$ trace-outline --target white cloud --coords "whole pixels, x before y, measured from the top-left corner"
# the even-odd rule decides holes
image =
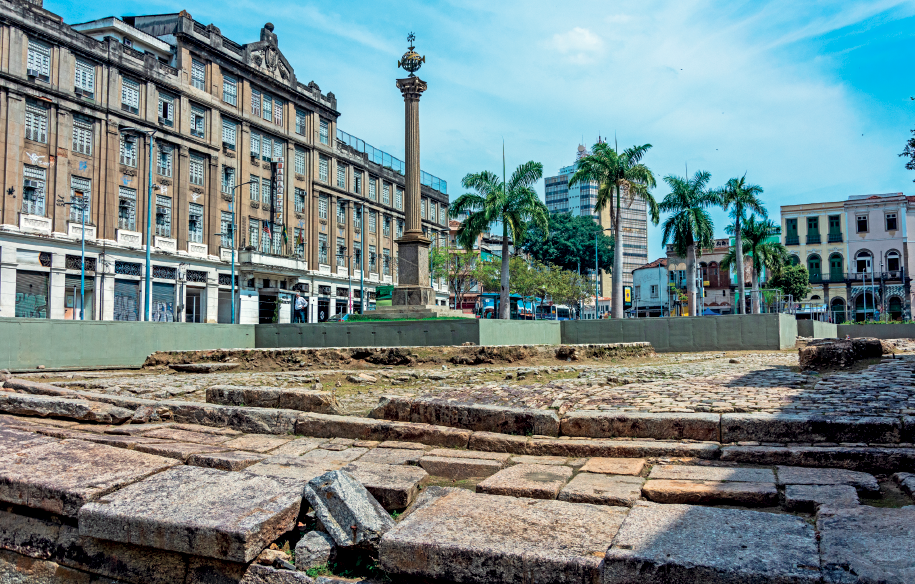
[[[586,28],[576,27],[566,32],[554,34],[551,43],[552,48],[560,53],[569,57],[572,61],[579,62],[587,62],[592,60],[603,52],[604,44],[603,40],[597,35]]]

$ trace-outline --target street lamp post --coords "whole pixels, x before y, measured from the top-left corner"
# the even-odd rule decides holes
[[[149,148],[147,175],[148,190],[147,199],[146,234],[146,257],[145,280],[144,305],[144,319],[148,322],[151,318],[150,311],[151,287],[151,226],[152,204],[152,193],[153,189],[152,178],[152,170],[154,137],[158,130],[146,130],[135,127],[118,128],[120,132],[131,131],[144,134],[148,137],[148,150]]]
[[[61,199],[59,204],[65,206],[71,206],[79,211],[81,218],[81,278],[80,301],[80,320],[84,320],[85,292],[85,216],[88,209],[88,203],[87,196],[84,192],[78,201],[63,202]]]
[[[235,240],[235,234],[237,230],[237,214],[235,209],[236,199],[236,190],[242,186],[248,185],[256,181],[248,181],[232,187],[232,195],[231,210],[232,214],[231,238],[231,305],[231,323],[236,325],[236,281],[235,258],[236,243]]]

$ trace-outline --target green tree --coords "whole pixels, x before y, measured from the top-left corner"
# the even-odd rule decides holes
[[[482,233],[488,232],[495,223],[502,222],[502,241],[499,318],[506,319],[510,317],[509,294],[510,286],[509,259],[509,237],[516,247],[522,244],[529,223],[539,224],[545,233],[548,229],[548,211],[532,186],[542,178],[543,169],[541,163],[531,161],[518,166],[506,183],[494,173],[487,171],[467,174],[462,181],[462,186],[477,192],[462,194],[451,206],[451,216],[455,218],[463,214],[467,215],[457,233],[457,239],[460,245],[470,251]]]
[[[768,282],[769,286],[781,289],[783,294],[792,296],[795,301],[799,301],[807,297],[813,289],[809,283],[809,274],[807,268],[801,265],[794,265],[790,264],[781,267]]]
[[[631,147],[621,152],[605,143],[599,142],[592,147],[592,153],[579,159],[576,172],[569,179],[570,186],[582,182],[595,181],[599,186],[595,210],[600,213],[605,207],[609,207],[609,217],[614,240],[620,242],[621,224],[621,212],[624,205],[628,209],[636,199],[645,200],[652,222],[657,225],[659,218],[658,205],[649,190],[657,185],[652,171],[641,161],[646,152],[651,148],[650,144]],[[622,254],[618,253],[613,256],[611,304],[611,317],[616,318],[623,318],[623,277]]]
[[[568,213],[552,213],[549,217],[548,237],[535,224],[529,227],[522,249],[535,259],[545,264],[551,264],[570,271],[577,271],[581,268],[590,269],[595,265],[595,239],[597,251],[598,269],[605,270],[611,269],[613,264],[613,238],[605,234],[603,228],[589,216],[574,216]]]
[[[476,284],[474,277],[474,271],[479,255],[475,252],[441,246],[435,246],[430,251],[430,273],[433,278],[445,278],[448,283],[449,291],[454,294],[455,302],[455,308],[459,309],[463,304],[464,296],[471,291]]]
[[[554,303],[566,305],[570,307],[577,306],[577,314],[580,319],[581,305],[586,300],[593,299],[595,290],[593,282],[586,276],[582,276],[576,272],[565,270],[555,270],[550,282],[549,293]]]
[[[473,279],[478,285],[480,292],[494,292],[499,290],[500,285],[501,261],[494,259],[478,259],[474,264],[471,274]]]
[[[671,191],[660,204],[660,209],[671,214],[663,223],[663,246],[672,243],[677,256],[686,257],[688,310],[690,316],[695,316],[697,303],[696,288],[697,248],[710,248],[713,244],[713,223],[707,208],[715,204],[717,198],[706,189],[711,175],[706,171],[697,171],[692,179],[670,175],[664,178]]]
[[[763,193],[763,189],[758,185],[746,183],[746,175],[740,178],[732,178],[722,187],[714,191],[718,205],[728,212],[733,220],[733,232],[735,237],[736,251],[736,269],[739,299],[745,298],[744,258],[741,231],[741,222],[745,220],[747,212],[758,214],[762,217],[767,217],[767,212],[763,202],[759,196]],[[744,302],[739,302],[739,313],[744,314],[746,309]]]
[[[753,313],[759,313],[759,287],[761,275],[764,269],[773,275],[791,262],[787,250],[779,240],[780,228],[770,219],[756,219],[755,215],[751,214],[744,223],[741,230],[742,239],[745,243],[744,252],[751,261],[752,273],[752,300],[751,304]],[[719,264],[722,268],[729,269],[736,264],[736,250],[732,247]],[[729,226],[727,231],[733,234],[733,227]]]

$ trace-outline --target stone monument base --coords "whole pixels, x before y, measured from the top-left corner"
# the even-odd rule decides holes
[[[438,318],[475,318],[474,315],[451,309],[447,307],[433,304],[428,305],[396,306],[381,306],[366,314],[379,319],[415,319]]]

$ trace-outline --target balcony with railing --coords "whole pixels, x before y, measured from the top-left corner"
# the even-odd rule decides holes
[[[846,274],[846,278],[853,281],[869,283],[872,279],[875,282],[880,282],[881,280],[885,282],[890,282],[894,281],[903,282],[907,276],[904,270],[890,270],[892,271],[876,272],[851,272]]]
[[[800,241],[800,240],[799,236],[795,235],[786,235],[785,240],[785,244],[786,246],[793,245],[799,245]]]
[[[831,233],[829,234],[828,235],[828,243],[839,243],[843,242],[843,237],[842,233]]]
[[[821,237],[819,233],[815,233],[806,235],[806,245],[815,245],[821,243]]]

